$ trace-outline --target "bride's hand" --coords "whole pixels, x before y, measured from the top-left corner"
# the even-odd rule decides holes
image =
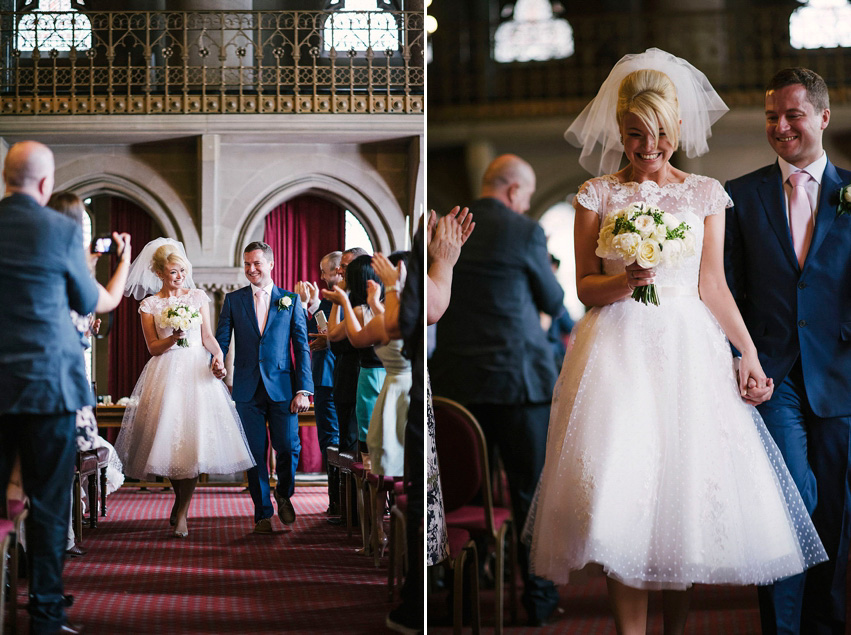
[[[625,267],[626,279],[626,284],[631,291],[638,287],[647,286],[654,283],[655,279],[655,268],[644,268],[634,263]]]
[[[753,353],[744,353],[740,362],[738,374],[738,380],[740,395],[750,405],[756,406],[770,399],[774,390],[773,380],[766,376],[759,362],[757,354]]]

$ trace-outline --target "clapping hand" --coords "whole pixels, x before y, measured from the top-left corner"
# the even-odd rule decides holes
[[[321,350],[325,350],[328,346],[328,337],[326,333],[308,333],[308,338],[310,338],[309,347],[312,352]]]
[[[469,237],[475,226],[472,215],[467,208],[456,206],[448,214],[437,221],[434,231],[428,246],[428,255],[431,262],[442,261],[450,267],[454,266],[460,255],[461,248]]]
[[[340,305],[344,304],[347,297],[346,293],[338,285],[334,285],[332,289],[323,289],[321,292],[323,297],[336,305]]]
[[[125,232],[119,233],[114,231],[111,235],[116,246],[116,252],[123,261],[130,262],[132,258],[131,241],[130,234]]]
[[[391,288],[400,280],[404,286],[406,271],[404,261],[400,260],[395,268],[386,256],[379,252],[373,256],[371,263],[376,273],[379,277],[386,288]]]
[[[306,281],[298,281],[295,286],[295,291],[299,296],[301,303],[308,304],[315,300],[318,300],[319,296],[319,289],[317,284]]]

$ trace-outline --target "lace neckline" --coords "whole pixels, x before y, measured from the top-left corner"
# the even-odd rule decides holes
[[[653,189],[664,190],[667,188],[675,188],[685,186],[692,180],[700,177],[696,174],[690,172],[682,182],[671,182],[660,186],[654,180],[647,180],[640,182],[632,181],[622,182],[618,180],[617,176],[613,174],[607,175],[603,177],[616,185],[632,189],[644,189],[646,185],[648,189]]]

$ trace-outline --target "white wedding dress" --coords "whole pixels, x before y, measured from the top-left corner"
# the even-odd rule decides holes
[[[125,474],[133,478],[146,480],[154,476],[182,479],[192,478],[202,474],[232,474],[251,468],[254,464],[239,417],[223,382],[215,378],[210,369],[211,356],[202,345],[200,323],[185,332],[189,347],[174,346],[162,354],[151,358],[143,369],[127,406],[115,447],[124,465]],[[172,328],[159,328],[156,318],[169,303],[184,304],[197,309],[210,300],[203,290],[194,289],[176,298],[148,297],[141,302],[139,311],[153,315],[158,339],[172,334]]]
[[[561,584],[588,574],[601,571],[631,587],[650,589],[683,589],[694,583],[733,584],[766,584],[828,559],[779,451],[756,410],[740,399],[731,360],[731,350],[722,329],[697,294],[704,218],[732,205],[719,182],[692,174],[683,183],[660,186],[653,182],[620,184],[612,175],[590,180],[580,190],[577,201],[603,218],[634,201],[646,201],[690,224],[696,239],[696,253],[676,269],[657,268],[656,281],[661,306],[643,305],[630,297],[589,311],[575,327],[563,368],[554,392],[544,469],[526,532],[532,534],[532,572]],[[623,273],[624,261],[603,260],[606,274]]]

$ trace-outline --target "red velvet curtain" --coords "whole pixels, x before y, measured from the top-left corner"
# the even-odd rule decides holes
[[[334,202],[313,195],[304,195],[291,199],[271,211],[266,217],[264,239],[271,247],[275,255],[275,266],[271,274],[275,284],[287,290],[293,290],[297,281],[304,280],[318,283],[322,289],[319,265],[321,258],[326,254],[336,250],[342,250],[345,243],[345,210]],[[302,472],[321,472],[322,462],[315,428],[302,426],[299,430],[302,447],[298,470]]]
[[[108,339],[109,355],[108,394],[112,395],[113,401],[130,395],[146,362],[151,358],[145,343],[138,311],[139,302],[131,297],[123,299],[113,314],[113,325]],[[131,201],[113,196],[110,201],[110,231],[126,232],[130,234],[134,253],[138,253],[153,237],[154,223],[151,217],[140,207]]]

